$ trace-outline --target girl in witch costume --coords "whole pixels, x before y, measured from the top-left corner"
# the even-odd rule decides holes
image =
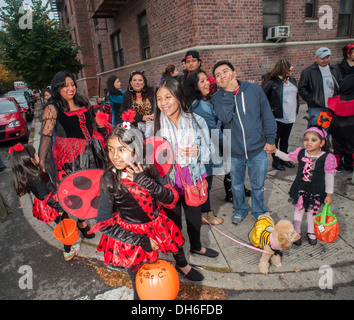
[[[23,145],[19,143],[9,149],[12,159],[13,182],[15,190],[20,197],[28,193],[32,192],[35,197],[33,204],[33,216],[44,223],[48,223],[52,222],[59,223],[61,219],[68,218],[68,214],[63,210],[58,202],[56,192],[56,186],[52,183],[48,174],[40,169],[39,164],[39,158],[33,146],[28,144],[23,146]],[[73,245],[64,245],[64,257],[66,261],[71,260],[80,249],[81,238]]]
[[[275,155],[284,161],[290,161],[299,163],[297,174],[295,180],[290,189],[289,194],[295,206],[294,219],[294,228],[301,236],[301,224],[304,213],[306,212],[308,225],[307,234],[308,244],[315,245],[317,241],[314,231],[314,216],[318,210],[321,204],[327,203],[329,205],[333,202],[334,182],[334,176],[336,172],[336,159],[333,154],[329,153],[329,144],[326,131],[320,127],[313,126],[306,130],[303,140],[304,148],[298,148],[294,151],[288,154],[277,149]],[[293,244],[301,246],[301,238]]]
[[[173,208],[178,200],[178,193],[169,185],[162,186],[158,181],[158,174],[154,165],[144,165],[144,146],[142,134],[138,129],[130,128],[126,120],[123,127],[116,127],[109,135],[107,141],[107,147],[110,163],[102,175],[100,189],[100,197],[98,209],[97,223],[89,232],[96,232],[100,230],[103,234],[99,244],[97,250],[104,253],[104,263],[127,268],[134,287],[134,298],[138,299],[135,284],[136,274],[141,264],[156,262],[159,250],[165,253],[170,250],[176,257],[177,265],[184,266],[186,263],[184,255],[179,253],[184,241],[182,234],[178,227],[167,217],[162,208]]]
[[[106,156],[104,149],[104,141],[103,137],[97,130],[97,126],[93,118],[88,100],[77,93],[77,86],[73,76],[69,72],[61,71],[54,76],[51,84],[52,94],[52,102],[46,106],[43,114],[42,121],[41,138],[39,150],[40,167],[48,173],[53,181],[57,183],[62,180],[65,176],[80,170],[96,168],[103,169],[105,164]],[[88,235],[89,227],[85,220],[78,220],[78,227],[82,234],[87,238],[93,238],[94,234]],[[53,136],[56,135],[53,147]]]

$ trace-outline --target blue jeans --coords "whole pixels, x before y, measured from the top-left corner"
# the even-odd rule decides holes
[[[248,172],[252,189],[252,216],[257,219],[260,215],[264,214],[268,211],[264,204],[264,186],[268,165],[267,153],[263,150],[259,154],[247,160],[245,159],[231,158],[231,166],[230,170],[233,195],[233,203],[234,215],[243,218],[247,215],[249,208],[245,201],[245,196],[244,187],[246,167],[248,167]]]
[[[206,177],[206,181],[208,182],[208,187],[207,191],[208,193],[208,197],[205,203],[201,205],[201,212],[203,213],[211,211],[210,196],[210,191],[212,186],[213,176],[211,175]]]

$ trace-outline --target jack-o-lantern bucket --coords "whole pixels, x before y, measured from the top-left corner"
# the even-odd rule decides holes
[[[136,287],[138,295],[141,300],[173,300],[176,298],[179,291],[179,279],[176,270],[172,264],[166,261],[159,260],[152,264],[144,264],[139,270],[136,277]]]

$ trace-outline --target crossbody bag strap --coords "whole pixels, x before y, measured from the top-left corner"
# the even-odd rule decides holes
[[[187,185],[184,177],[182,171],[181,167],[176,163],[175,163],[181,179],[183,185],[185,186]]]

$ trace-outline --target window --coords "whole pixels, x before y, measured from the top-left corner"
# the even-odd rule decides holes
[[[337,36],[340,37],[350,37],[351,35],[351,31],[353,20],[353,8],[354,10],[353,0],[340,0],[338,23]]]
[[[101,72],[105,71],[104,70],[104,62],[102,52],[102,47],[100,43],[98,46],[98,50],[99,60]]]
[[[114,34],[111,38],[113,52],[113,56],[115,67],[119,67],[124,65],[124,58],[123,53],[122,40],[121,33],[119,30],[118,32]]]
[[[284,22],[284,0],[263,0],[263,39],[265,39],[267,34],[267,30],[269,27],[282,25]]]
[[[309,19],[315,19],[316,17],[316,0],[306,0],[306,8],[305,17]]]
[[[139,24],[140,36],[142,52],[142,57],[143,59],[147,59],[151,57],[150,50],[149,37],[148,33],[147,18],[146,11],[143,12],[143,13],[138,16]]]

